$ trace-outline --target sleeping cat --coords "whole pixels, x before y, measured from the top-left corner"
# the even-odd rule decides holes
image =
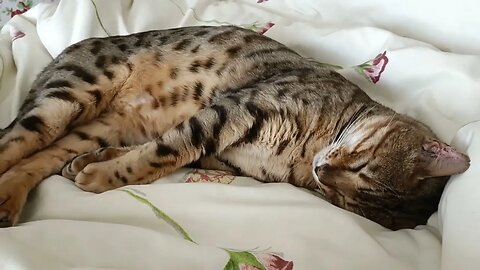
[[[225,170],[252,177],[265,182],[287,182],[300,187],[320,190],[331,203],[366,217],[390,229],[410,228],[424,223],[435,210],[448,176],[463,172],[470,166],[468,157],[437,139],[427,126],[405,115],[398,114],[372,100],[359,88],[334,71],[311,62],[274,40],[247,30],[232,26],[210,27],[201,26],[139,33],[127,36],[87,39],[69,47],[42,71],[34,83],[15,121],[0,134],[0,222],[3,227],[16,224],[29,192],[46,177],[60,172],[85,191],[102,192],[126,185],[149,183],[184,166],[198,166],[203,168]]]

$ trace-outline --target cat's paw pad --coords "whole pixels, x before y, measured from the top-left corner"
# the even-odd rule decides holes
[[[92,152],[80,155],[75,158],[62,169],[62,176],[74,181],[76,177],[88,164],[95,163],[110,160],[120,156],[128,152],[128,149],[124,148],[108,147],[104,147]]]
[[[0,186],[0,227],[9,227],[15,225],[18,221],[21,211],[26,201],[27,194],[23,188],[14,184],[10,183],[2,183]]]
[[[100,163],[93,163],[86,165],[81,172],[76,175],[75,180],[75,185],[82,189],[89,192],[100,193],[105,191],[114,189],[122,186],[126,184],[121,181],[118,181],[119,176],[117,170],[116,173],[112,173],[112,167],[108,165],[108,162],[102,162]]]

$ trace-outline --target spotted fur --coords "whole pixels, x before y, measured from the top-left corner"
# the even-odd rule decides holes
[[[267,37],[233,26],[217,27],[191,27],[139,33],[127,36],[87,39],[69,47],[41,72],[19,112],[17,119],[0,134],[0,224],[7,227],[16,224],[28,194],[40,181],[50,175],[61,172],[84,191],[101,192],[126,185],[149,183],[183,166],[195,164],[204,168],[227,170],[268,182],[285,182],[312,189],[319,188],[330,202],[394,229],[413,226],[424,221],[434,211],[448,175],[464,171],[468,166],[468,158],[438,141],[427,127],[406,116],[397,114],[372,100],[356,86],[337,73],[308,61],[285,46]],[[442,161],[445,157],[461,160],[455,168],[438,173],[431,160]]]

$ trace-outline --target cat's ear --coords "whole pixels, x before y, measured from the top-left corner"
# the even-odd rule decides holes
[[[468,156],[460,152],[447,144],[433,139],[429,139],[422,146],[420,157],[420,164],[424,177],[430,177],[447,176],[462,173],[468,169],[470,165],[470,160]]]

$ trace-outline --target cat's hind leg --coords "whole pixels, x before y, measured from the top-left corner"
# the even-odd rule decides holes
[[[55,88],[44,89],[32,103],[31,109],[18,117],[15,121],[13,126],[5,130],[0,138],[0,174],[6,171],[22,159],[43,148],[49,145],[64,134],[69,128],[86,122],[97,116],[100,111],[96,104],[99,93],[86,90],[75,91],[74,86],[65,81],[63,86],[58,82],[53,81],[50,86]]]
[[[174,128],[169,130],[158,139],[141,145],[117,158],[106,161],[88,164],[75,178],[76,185],[87,191],[100,192],[131,184],[146,184],[172,172],[179,168],[199,159],[201,156],[219,153],[231,145],[241,141],[249,142],[259,130],[266,119],[267,112],[263,110],[252,102],[243,107],[236,103],[227,101],[223,104],[214,105],[201,110],[194,116]]]
[[[21,211],[26,201],[27,196],[30,191],[45,178],[58,172],[71,160],[75,157],[84,153],[90,152],[102,147],[115,146],[119,146],[125,134],[121,124],[122,117],[115,113],[108,113],[103,116],[89,123],[74,129],[67,135],[44,149],[21,161],[10,169],[0,177],[0,227],[11,226],[17,223]]]

